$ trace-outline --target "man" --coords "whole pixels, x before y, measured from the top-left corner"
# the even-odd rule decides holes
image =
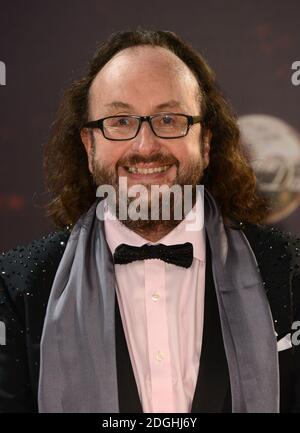
[[[1,262],[0,318],[6,325],[6,345],[0,348],[0,411],[81,412],[262,412],[300,411],[300,353],[295,328],[300,317],[299,240],[260,224],[266,212],[265,202],[257,194],[255,176],[240,146],[238,128],[228,105],[218,89],[212,72],[200,55],[172,32],[137,31],[117,33],[99,47],[84,78],[72,85],[63,98],[51,139],[45,148],[45,167],[48,186],[54,197],[48,207],[49,214],[62,229],[26,247],[17,248],[3,255]],[[120,218],[122,206],[132,211],[133,197],[120,201],[120,179],[125,179],[129,188],[142,185],[149,193],[153,185],[192,187],[194,207],[179,220],[173,217],[164,220],[160,206],[158,219]],[[104,222],[96,212],[103,201],[96,198],[96,189],[104,185],[111,186],[117,192],[116,219],[111,218],[110,206],[103,207]],[[192,232],[187,226],[200,216],[195,210],[203,198],[197,191],[199,184],[204,185],[204,227],[200,222]],[[153,198],[149,196],[139,204],[150,209]],[[171,210],[178,209],[175,198],[171,204]]]

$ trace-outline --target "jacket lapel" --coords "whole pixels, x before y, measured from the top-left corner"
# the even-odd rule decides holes
[[[141,413],[142,409],[131,363],[127,345],[119,309],[117,297],[115,298],[115,321],[116,343],[116,351],[117,373],[118,388],[119,408],[119,413]]]
[[[224,347],[214,283],[213,280],[211,262],[211,251],[207,236],[206,243],[206,265],[205,288],[205,299],[204,322],[202,347],[200,361],[200,365],[192,407],[191,413],[208,412],[216,412],[231,411],[231,400],[228,367]]]

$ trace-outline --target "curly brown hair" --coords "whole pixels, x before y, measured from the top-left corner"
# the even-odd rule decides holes
[[[230,106],[223,96],[216,82],[214,73],[200,54],[173,32],[167,31],[152,31],[140,29],[139,30],[113,33],[107,41],[99,45],[90,63],[86,76],[75,82],[66,90],[60,105],[50,138],[44,149],[44,166],[47,189],[52,195],[52,199],[47,205],[47,213],[58,226],[73,225],[81,215],[87,211],[96,198],[96,187],[89,172],[87,156],[79,133],[88,119],[88,94],[92,81],[104,65],[117,53],[126,48],[143,45],[163,47],[177,55],[192,71],[198,81],[202,96],[201,107],[204,128],[208,128],[212,133],[210,156],[210,162],[204,173],[202,181],[218,202],[224,219],[253,223],[261,222],[266,216],[267,206],[265,201],[258,191],[256,178],[245,151],[241,146],[239,130]]]

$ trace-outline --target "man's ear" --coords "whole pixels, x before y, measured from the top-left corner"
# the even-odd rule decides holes
[[[89,170],[91,173],[93,172],[92,167],[93,167],[92,160],[93,162],[94,146],[94,140],[92,135],[93,133],[90,129],[86,128],[83,128],[80,133],[82,142],[83,142],[87,154]]]
[[[206,169],[209,164],[210,148],[211,140],[212,136],[212,132],[208,129],[207,129],[203,137],[203,152],[204,168]]]

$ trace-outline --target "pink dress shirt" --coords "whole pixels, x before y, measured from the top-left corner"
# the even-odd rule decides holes
[[[189,242],[193,244],[194,255],[191,267],[187,269],[156,259],[143,260],[121,265],[115,265],[116,283],[116,291],[127,345],[143,411],[159,413],[168,412],[190,412],[197,380],[202,342],[204,310],[205,272],[205,232],[204,228],[191,231],[186,230],[186,225],[194,221],[184,219],[178,226],[157,242],[169,245]],[[106,211],[104,225],[107,241],[112,255],[119,244],[124,243],[136,246],[140,246],[146,243],[153,244],[126,227],[119,221],[108,218],[109,211]]]

